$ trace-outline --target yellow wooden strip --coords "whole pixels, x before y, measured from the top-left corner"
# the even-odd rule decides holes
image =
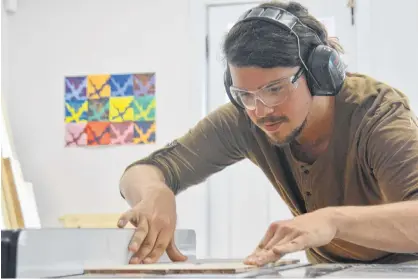
[[[4,196],[3,200],[5,201],[9,218],[11,229],[25,228],[24,227],[23,215],[19,199],[17,192],[15,180],[13,174],[11,163],[9,158],[2,158],[2,187],[5,192],[1,191]]]
[[[116,213],[90,214],[87,213],[83,214],[67,214],[63,216],[59,219],[65,228],[117,228],[117,223],[122,213]],[[132,224],[128,224],[125,228],[133,228]]]
[[[7,203],[5,196],[5,187],[2,187],[2,194],[1,205],[3,221],[4,229],[10,229],[12,228],[12,224],[10,219],[10,215],[8,210]]]

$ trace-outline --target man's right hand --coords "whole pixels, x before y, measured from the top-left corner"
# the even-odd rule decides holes
[[[129,245],[129,250],[134,253],[130,261],[131,264],[146,263],[155,263],[162,255],[166,251],[168,257],[173,261],[184,261],[188,258],[182,254],[178,249],[174,241],[174,234],[176,226],[176,210],[175,197],[172,191],[163,183],[156,183],[159,185],[153,185],[140,202],[123,214],[121,216],[118,223],[118,227],[123,228],[129,222],[137,228]]]

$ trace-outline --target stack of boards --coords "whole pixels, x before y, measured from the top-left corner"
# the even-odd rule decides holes
[[[96,267],[87,267],[83,270],[85,274],[154,274],[160,275],[169,274],[236,274],[238,273],[254,271],[260,268],[260,267],[252,265],[247,265],[240,262],[221,262],[213,262],[207,263],[203,262],[189,263],[167,263],[145,264],[132,264],[116,266]],[[277,262],[268,266],[270,267],[274,267],[294,264],[300,262],[297,260],[280,260]]]

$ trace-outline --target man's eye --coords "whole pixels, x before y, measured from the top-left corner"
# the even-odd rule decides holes
[[[247,98],[252,98],[253,96],[253,94],[246,93],[242,93],[241,92],[240,97],[244,99],[244,98],[249,99]]]
[[[270,93],[278,93],[281,89],[281,87],[277,86],[278,87],[273,87],[267,88],[267,89],[266,91]]]

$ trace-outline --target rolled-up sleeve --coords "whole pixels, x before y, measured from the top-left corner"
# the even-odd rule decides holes
[[[152,153],[148,156],[130,164],[127,169],[132,166],[140,164],[149,164],[158,167],[162,172],[165,178],[167,185],[177,194],[191,186],[202,182],[211,175],[222,170],[226,167],[239,161],[246,157],[246,142],[245,138],[248,131],[248,121],[241,111],[239,111],[231,104],[226,104],[212,112],[200,121],[184,135],[164,147]]]
[[[394,103],[382,106],[374,116],[368,125],[370,128],[367,143],[367,160],[373,174],[376,179],[382,194],[388,202],[404,201],[405,200],[418,199],[418,121],[416,116],[411,109],[402,102],[392,102]]]

